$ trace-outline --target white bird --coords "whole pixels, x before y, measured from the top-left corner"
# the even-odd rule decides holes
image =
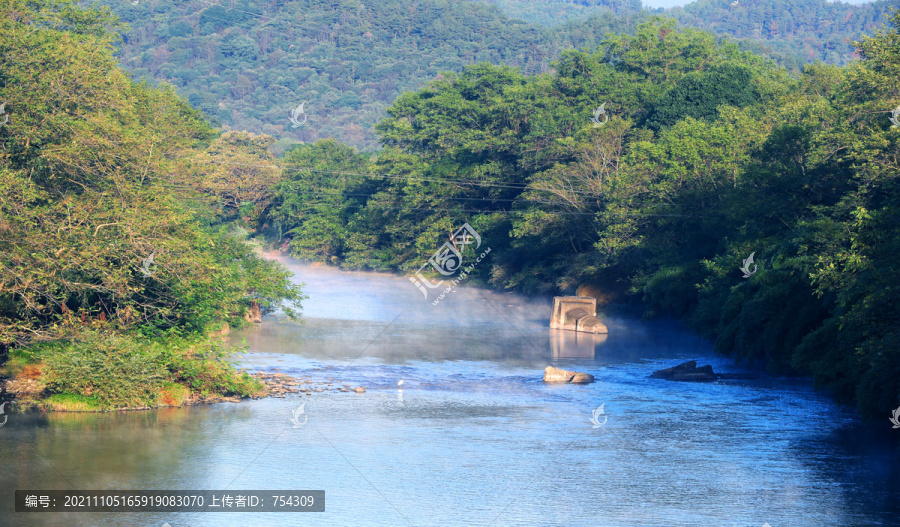
[[[398,380],[397,386],[402,389],[402,386],[404,382],[405,381],[401,380],[399,382]]]

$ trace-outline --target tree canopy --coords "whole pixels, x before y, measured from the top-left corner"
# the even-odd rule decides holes
[[[718,350],[742,359],[763,361],[772,371],[807,373],[841,400],[871,415],[900,404],[898,293],[891,282],[896,272],[898,195],[896,158],[900,130],[888,120],[900,99],[894,73],[900,68],[897,14],[889,26],[855,44],[862,60],[844,67],[813,65],[796,75],[709,34],[677,26],[671,19],[650,19],[630,34],[610,34],[595,51],[564,51],[547,74],[527,75],[514,68],[481,63],[432,82],[424,89],[400,96],[376,128],[386,149],[369,163],[334,141],[302,146],[288,158],[316,170],[296,170],[271,206],[285,230],[293,229],[295,254],[355,268],[415,270],[456,227],[468,221],[491,245],[490,263],[472,270],[469,280],[532,293],[570,293],[586,282],[610,289],[625,288],[642,301],[648,316],[674,314],[715,341]],[[746,279],[738,268],[753,253],[759,271]],[[317,188],[328,188],[328,196],[317,198],[306,189]]]

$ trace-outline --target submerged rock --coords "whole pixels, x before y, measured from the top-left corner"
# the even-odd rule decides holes
[[[704,382],[718,380],[719,376],[714,372],[711,365],[707,365],[697,368],[697,361],[689,361],[676,366],[659,370],[650,375],[651,378],[660,378],[673,381]]]
[[[549,383],[570,383],[581,384],[594,382],[594,377],[588,373],[569,371],[549,366],[545,368],[545,372],[542,380]]]

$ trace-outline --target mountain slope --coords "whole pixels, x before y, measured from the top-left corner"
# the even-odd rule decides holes
[[[548,71],[553,60],[565,49],[595,48],[609,32],[632,34],[637,23],[648,18],[649,11],[638,11],[638,3],[621,0],[548,1],[533,3],[497,0],[497,6],[481,2],[436,0],[386,0],[372,3],[359,0],[235,0],[222,4],[209,0],[140,0],[136,6],[129,2],[106,2],[114,12],[131,25],[119,53],[123,66],[137,78],[170,83],[195,106],[226,128],[266,133],[276,138],[275,152],[284,152],[291,144],[333,137],[366,151],[380,148],[372,127],[386,115],[386,108],[404,91],[419,89],[442,72],[462,70],[465,65],[480,62],[513,66],[528,74]],[[878,13],[888,6],[884,1],[866,6],[827,3],[822,0],[790,0],[801,7],[780,12],[773,0],[749,0],[734,7],[722,0],[705,0],[670,12],[688,23],[725,35],[736,35],[742,47],[796,68],[813,58],[841,64],[853,58],[847,41],[878,24]],[[507,13],[545,15],[560,11],[575,13],[569,22],[547,27],[510,18]],[[303,103],[297,126],[288,118]],[[827,21],[840,14],[839,22]]]
[[[226,8],[212,2],[164,0],[152,3],[116,3],[112,9],[131,25],[120,54],[122,62],[137,77],[169,82],[195,106],[228,127],[267,133],[281,140],[281,149],[292,141],[310,142],[332,136],[366,150],[378,147],[371,127],[385,115],[385,108],[403,92],[419,88],[442,71],[458,71],[468,64],[482,61],[519,67],[526,73],[545,71],[560,49],[574,44],[532,25],[509,19],[493,6],[475,2],[426,1],[413,3],[398,0],[366,3],[357,0],[272,2],[237,0]],[[627,29],[629,21],[608,19],[592,22],[590,33]],[[306,123],[295,128],[288,119],[292,110],[305,101]]]

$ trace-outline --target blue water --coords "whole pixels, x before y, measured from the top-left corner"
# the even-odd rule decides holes
[[[609,336],[576,335],[547,329],[550,301],[460,288],[434,307],[404,278],[309,267],[285,260],[306,286],[305,323],[285,323],[270,315],[260,328],[232,333],[232,342],[246,341],[250,351],[239,360],[246,370],[273,372],[367,388],[364,394],[328,392],[189,408],[103,414],[12,415],[0,432],[0,522],[4,525],[291,526],[723,526],[771,527],[900,525],[900,471],[894,437],[860,423],[856,416],[813,390],[810,381],[770,377],[714,355],[709,345],[670,321],[651,322],[607,317]],[[70,514],[12,513],[12,490],[30,489],[134,489],[325,490],[325,513],[86,513]],[[722,371],[759,373],[757,379],[696,384],[649,379],[650,372],[691,358]],[[592,373],[598,382],[584,386],[544,384],[540,375],[547,364]],[[295,429],[289,418],[302,402],[309,421]],[[606,420],[597,427],[589,419],[600,404]]]

